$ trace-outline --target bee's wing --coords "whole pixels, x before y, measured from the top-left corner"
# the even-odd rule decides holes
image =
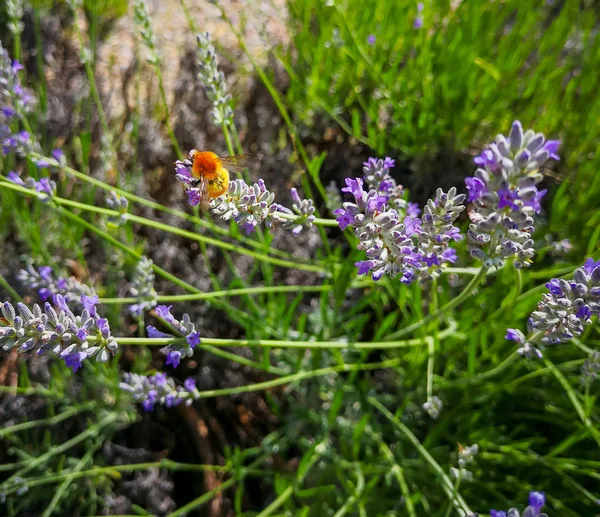
[[[210,202],[210,197],[208,191],[208,181],[203,175],[199,180],[198,188],[200,192],[200,201],[202,213],[208,210]]]
[[[257,165],[259,161],[257,156],[253,154],[241,154],[237,155],[225,157],[219,157],[224,167],[228,169],[230,172],[239,173],[243,172],[245,168],[251,169]]]

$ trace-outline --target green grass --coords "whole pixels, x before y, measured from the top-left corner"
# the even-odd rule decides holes
[[[78,274],[99,293],[121,351],[104,365],[89,361],[74,375],[61,361],[50,360],[45,381],[36,372],[38,357],[19,360],[2,352],[0,366],[13,374],[0,389],[0,406],[18,396],[25,407],[41,399],[38,410],[0,430],[0,493],[6,498],[1,515],[101,515],[127,479],[150,468],[163,469],[176,485],[171,516],[207,514],[210,503],[229,500],[234,516],[447,516],[526,506],[528,490],[545,490],[549,516],[577,517],[597,512],[600,437],[596,383],[586,387],[580,382],[580,369],[588,353],[600,344],[598,325],[591,325],[578,341],[547,349],[544,361],[522,360],[504,338],[507,327],[524,328],[551,277],[569,276],[588,254],[598,258],[599,129],[597,12],[587,2],[460,2],[425,2],[423,29],[412,29],[417,2],[350,1],[329,6],[319,0],[289,0],[291,45],[276,52],[291,78],[289,90],[280,93],[272,81],[273,71],[250,58],[257,78],[271,95],[288,139],[287,150],[302,170],[301,185],[307,196],[323,197],[321,169],[327,156],[312,154],[299,135],[337,125],[354,137],[340,145],[368,144],[373,155],[391,154],[418,177],[436,162],[454,170],[457,186],[474,171],[468,155],[517,119],[552,138],[561,137],[560,185],[554,187],[541,230],[572,239],[574,250],[565,260],[541,250],[531,270],[480,270],[462,242],[458,247],[460,263],[431,286],[409,285],[386,278],[377,283],[356,275],[355,262],[364,258],[354,239],[331,227],[323,210],[310,259],[299,259],[293,251],[275,248],[269,232],[242,236],[239,229],[212,216],[164,205],[133,189],[152,174],[142,170],[137,132],[119,132],[129,121],[136,127],[142,117],[156,117],[173,156],[162,172],[170,177],[178,145],[171,127],[174,112],[163,97],[142,100],[127,120],[106,119],[94,127],[84,122],[64,144],[69,166],[50,173],[58,184],[58,197],[44,204],[37,194],[2,179],[10,169],[40,175],[31,160],[10,155],[1,159],[0,198],[0,299],[37,298],[15,280],[16,269],[28,262],[52,265],[62,275]],[[142,254],[153,258],[160,303],[174,304],[173,314],[191,313],[204,341],[191,360],[170,373],[180,381],[190,374],[203,383],[202,400],[185,410],[159,408],[147,416],[118,387],[123,370],[149,374],[164,367],[158,349],[166,340],[145,338],[144,325],[158,323],[151,312],[138,320],[127,314],[131,273]],[[113,465],[102,448],[111,441],[141,448],[140,424],[173,436],[160,459]],[[41,100],[29,121],[48,155],[55,146],[43,121],[48,99],[43,61],[25,52],[23,58],[35,73],[20,76]],[[94,28],[122,13],[123,2],[106,2],[108,11],[91,10],[91,32],[77,39],[95,55],[103,33]],[[450,467],[457,465],[458,444],[475,444],[481,449],[472,465],[473,481],[451,479]],[[103,100],[94,93],[95,61],[80,73],[89,86],[74,111],[101,114]],[[119,214],[105,207],[104,199],[115,179],[131,205],[122,228],[109,222]],[[242,128],[223,126],[217,144],[232,153]],[[435,395],[444,402],[439,418],[433,421],[420,407]],[[161,64],[139,64],[133,81],[141,82]],[[232,420],[230,412],[256,411],[247,428]],[[115,151],[102,154],[99,132],[109,131]],[[206,438],[188,424],[206,419],[210,427]],[[120,170],[105,182],[96,176],[116,163]],[[133,501],[132,514],[151,515],[142,501]],[[195,442],[211,450],[211,464],[198,455]],[[50,6],[36,4],[33,20],[42,20]],[[36,48],[44,45],[42,31],[35,30]],[[193,23],[203,26],[196,12],[188,11]],[[217,484],[207,486],[208,473],[216,474]],[[237,34],[243,52],[248,48],[243,34]],[[210,418],[226,431],[217,436]],[[140,40],[138,59],[143,63],[145,51]],[[260,438],[249,444],[246,432]],[[168,259],[175,249],[181,261]]]

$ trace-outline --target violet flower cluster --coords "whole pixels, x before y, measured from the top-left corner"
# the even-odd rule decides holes
[[[95,290],[91,287],[78,281],[73,277],[66,278],[61,276],[57,276],[53,274],[53,268],[49,266],[43,266],[36,268],[31,264],[17,274],[17,279],[26,287],[37,291],[38,295],[43,302],[50,300],[56,305],[56,296],[61,295],[67,303],[79,304],[82,296],[93,298],[96,294]]]
[[[26,188],[30,188],[43,195],[41,197],[42,202],[48,202],[56,193],[56,183],[47,177],[42,177],[38,180],[28,176],[24,179],[12,170],[7,174],[6,178],[13,183]]]
[[[409,283],[419,276],[423,282],[439,276],[441,268],[456,261],[456,253],[450,246],[450,242],[462,239],[459,230],[452,224],[464,208],[464,194],[457,195],[455,187],[445,193],[438,188],[435,198],[427,203],[422,218],[418,217],[418,207],[402,199],[403,191],[389,175],[389,167],[393,166],[392,159],[378,160],[373,158],[364,163],[365,181],[371,190],[366,191],[360,178],[346,178],[346,187],[341,190],[353,195],[355,202],[344,202],[342,207],[334,212],[341,230],[351,227],[359,240],[358,249],[366,251],[366,260],[356,262],[360,274],[371,273],[373,279],[378,280],[385,274],[395,277],[400,276],[402,282]]]
[[[34,103],[34,99],[21,85],[18,73],[23,67],[19,62],[11,60],[0,40],[0,143],[2,147],[3,154],[7,155],[10,151],[15,150],[25,155],[32,150],[37,149],[36,143],[27,131],[14,132],[11,126],[18,120],[18,116],[29,111]]]
[[[395,209],[402,215],[408,215],[413,218],[417,218],[421,211],[417,203],[409,202],[404,199],[405,195],[405,191],[403,187],[397,184],[396,180],[391,175],[389,170],[395,166],[395,160],[389,157],[385,157],[384,159],[370,158],[363,165],[363,179],[369,190],[373,189],[377,191],[379,195],[385,197],[387,203],[390,207]]]
[[[533,356],[542,357],[542,350],[535,345],[548,345],[562,343],[582,334],[586,326],[592,323],[591,316],[600,314],[600,263],[590,258],[582,266],[575,270],[573,279],[569,281],[555,278],[546,283],[549,292],[543,295],[542,299],[528,321],[528,338],[518,329],[507,329],[506,338],[520,344],[518,351],[521,355],[529,357]]]
[[[105,362],[118,348],[117,342],[111,335],[108,321],[98,315],[95,306],[99,298],[82,296],[81,301],[85,308],[77,315],[72,312],[63,296],[56,295],[56,308],[46,301],[43,311],[36,303],[31,310],[23,303],[17,303],[18,315],[11,303],[5,302],[0,306],[3,318],[0,322],[0,345],[5,352],[17,347],[20,353],[29,352],[39,354],[51,352],[59,356],[75,372],[79,369],[86,358],[95,357],[98,362]]]
[[[130,290],[131,294],[139,300],[128,308],[132,314],[137,316],[141,315],[144,311],[149,310],[156,306],[157,302],[157,293],[154,287],[155,276],[153,269],[153,263],[151,259],[143,256],[136,266],[132,280],[132,284]]]
[[[173,328],[179,338],[186,338],[162,348],[161,352],[167,356],[165,365],[170,365],[176,368],[183,357],[191,357],[194,352],[194,348],[201,343],[200,336],[187,313],[184,314],[182,320],[178,320],[172,315],[171,310],[172,306],[159,305],[156,309],[156,314]],[[161,332],[150,324],[147,328],[148,337],[153,338],[176,338],[174,335]]]
[[[189,406],[195,400],[200,399],[200,393],[197,389],[194,379],[189,378],[184,381],[183,386],[176,386],[174,380],[163,373],[158,373],[151,376],[145,376],[133,373],[125,373],[120,384],[121,389],[131,394],[135,402],[141,403],[144,411],[152,411],[156,404],[170,408],[178,405],[182,402]]]
[[[296,189],[292,187],[291,192],[293,203],[292,210],[274,202],[274,194],[268,190],[263,180],[259,179],[256,183],[249,185],[242,179],[230,180],[228,191],[211,201],[209,207],[210,211],[227,221],[232,219],[248,234],[252,233],[260,225],[264,223],[267,228],[271,228],[279,224],[297,234],[303,229],[312,227],[315,218],[314,214],[315,210],[312,200],[301,199]],[[190,206],[197,206],[201,201],[201,192],[192,173],[192,165],[191,157],[195,150],[189,152],[188,159],[176,161],[175,166],[176,179],[184,184]]]
[[[231,104],[231,96],[227,94],[227,90],[224,73],[219,70],[216,52],[211,40],[210,33],[204,32],[196,36],[199,71],[198,76],[204,88],[208,98],[213,104],[212,114],[213,118],[213,122],[217,127],[223,124],[230,125],[233,123],[233,110]]]
[[[241,179],[231,180],[228,191],[223,195],[212,200],[210,204],[210,211],[226,220],[232,219],[248,234],[252,233],[256,227],[263,223],[269,228],[273,227],[275,216],[280,207],[274,202],[274,194],[267,189],[264,181],[260,179],[252,185],[248,185]]]
[[[529,494],[529,504],[521,515],[518,510],[514,508],[509,509],[507,512],[492,509],[490,512],[490,517],[547,517],[547,514],[541,512],[542,507],[545,505],[545,496],[544,492],[532,491]]]
[[[534,243],[531,237],[534,230],[534,215],[541,211],[541,201],[547,190],[539,190],[537,186],[544,177],[538,170],[550,159],[559,160],[557,153],[560,142],[556,140],[546,140],[543,134],[528,130],[524,132],[520,122],[515,120],[508,137],[497,135],[495,142],[473,160],[479,166],[474,176],[466,178],[466,184],[473,207],[469,214],[471,224],[468,233],[469,240],[472,245],[471,255],[480,260],[488,267],[501,267],[506,259],[514,257],[514,265],[518,268],[527,267],[531,262],[534,252]]]

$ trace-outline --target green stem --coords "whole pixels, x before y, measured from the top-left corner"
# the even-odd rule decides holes
[[[466,300],[485,277],[487,273],[488,268],[482,266],[478,273],[473,278],[470,282],[460,294],[438,310],[429,314],[415,323],[388,335],[388,339],[394,339],[413,332],[415,330],[425,325],[431,321],[438,318],[447,312],[458,306]]]
[[[89,427],[80,434],[58,446],[54,446],[47,452],[29,462],[26,466],[8,478],[0,484],[0,488],[5,489],[7,494],[11,493],[19,489],[19,484],[11,488],[5,488],[14,482],[15,478],[21,477],[26,473],[42,465],[54,456],[61,455],[72,447],[93,436],[97,436],[101,429],[117,421],[118,415],[114,413],[110,413],[99,422]]]
[[[79,413],[93,409],[97,404],[94,402],[87,402],[89,403],[73,407],[59,414],[49,418],[36,420],[25,422],[4,428],[0,430],[0,437],[22,431],[43,426],[50,426],[55,425]]]
[[[283,385],[332,374],[359,371],[365,371],[392,368],[401,365],[403,360],[397,358],[375,363],[347,364],[326,367],[310,371],[305,371],[254,384],[229,388],[201,391],[199,394],[200,399],[212,398],[254,392],[269,389]]]
[[[23,301],[23,298],[10,286],[9,282],[5,279],[3,275],[0,274],[0,286],[5,289],[13,301]]]
[[[67,166],[60,169],[69,175],[98,187],[108,192],[113,191],[131,201],[150,208],[178,217],[196,225],[206,228],[215,233],[225,236],[230,236],[230,232],[222,228],[211,222],[192,215],[177,209],[171,208],[147,199],[141,197],[124,190],[114,187],[109,184]],[[54,158],[48,157],[38,153],[33,152],[29,155],[35,159],[43,160],[49,163],[57,163]],[[254,247],[258,248],[262,248],[261,244],[243,236],[238,236],[237,240]],[[270,253],[288,258],[290,254],[276,249],[271,249]]]
[[[70,476],[66,477],[55,493],[51,501],[41,517],[50,517],[63,496],[74,479],[73,475],[82,470],[91,459],[97,450],[102,446],[102,441],[87,450],[85,454],[75,466]]]
[[[249,256],[257,260],[266,262],[283,267],[308,271],[323,273],[324,269],[320,266],[289,261],[273,257],[219,240],[204,236],[143,217],[130,214],[124,214],[127,220],[183,237],[200,243],[204,243],[230,251]],[[95,206],[55,196],[51,200],[59,205],[68,206],[84,210],[109,216],[118,217],[120,215],[118,211]],[[36,191],[5,181],[0,181],[0,187],[14,190],[41,200],[44,196]]]
[[[230,297],[248,295],[254,295],[270,293],[285,293],[290,292],[295,294],[305,292],[326,292],[332,289],[331,285],[312,286],[296,285],[286,285],[282,286],[266,286],[235,289],[230,289],[205,293],[178,295],[166,295],[157,297],[156,302],[163,303],[190,301],[207,300],[224,297]],[[139,300],[134,297],[126,297],[122,298],[99,298],[99,303],[104,304],[131,304],[135,303]]]
[[[410,430],[406,425],[405,425],[377,400],[371,397],[366,400],[382,413],[397,429],[401,431],[414,446],[424,459],[433,469],[442,482],[442,487],[451,500],[454,496],[454,485],[449,477],[441,467]],[[463,511],[469,514],[472,512],[460,494],[456,493],[456,501]]]
[[[265,455],[257,459],[246,468],[243,468],[239,474],[222,483],[218,486],[175,511],[167,515],[167,517],[181,517],[188,514],[190,511],[195,509],[212,499],[217,494],[225,491],[235,484],[235,483],[240,481],[247,475],[248,471],[254,468],[266,459],[269,456]]]
[[[183,159],[184,156],[179,146],[172,127],[170,119],[170,111],[166,95],[166,91],[164,86],[164,82],[161,68],[159,60],[155,64],[155,68],[158,80],[159,89],[162,103],[165,111],[165,120],[168,134],[174,149],[179,159]]]
[[[362,342],[322,341],[263,340],[243,339],[227,339],[203,337],[201,345],[210,345],[219,347],[240,346],[246,346],[270,348],[328,349],[361,350],[395,349],[426,345],[427,338],[417,338],[396,341]],[[164,346],[179,342],[184,338],[155,338],[115,337],[117,344],[125,345]],[[438,335],[442,339],[451,335],[455,335],[456,325],[452,324]],[[94,342],[95,337],[91,336],[87,340]]]
[[[513,363],[521,356],[515,351],[496,367],[483,373],[466,378],[448,381],[442,381],[436,384],[436,388],[441,389],[453,387],[468,386],[475,385],[482,381],[495,377],[506,370],[513,365]]]
[[[595,440],[598,446],[600,446],[600,433],[589,418],[587,416],[573,388],[559,369],[545,356],[543,359],[545,365],[549,368],[552,373],[564,388],[572,404],[583,423]]]
[[[72,13],[74,17],[74,25],[79,43],[81,47],[82,51],[81,59],[84,65],[91,93],[94,100],[102,128],[108,140],[111,154],[111,164],[117,177],[117,185],[119,182],[119,171],[116,152],[113,142],[112,134],[110,130],[104,109],[100,97],[95,79],[94,71],[90,62],[91,58],[91,52],[87,47],[84,41],[83,35],[80,28],[80,22],[78,9],[72,3]]]

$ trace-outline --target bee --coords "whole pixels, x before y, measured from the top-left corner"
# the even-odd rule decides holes
[[[195,150],[190,153],[190,160],[192,163],[192,175],[195,179],[190,183],[192,187],[199,188],[201,201],[201,206],[203,210],[207,209],[211,200],[224,194],[229,189],[230,173],[241,173],[246,168],[252,167],[256,162],[256,156],[249,154],[244,154],[225,157],[220,157],[215,153],[208,151],[199,151]]]

